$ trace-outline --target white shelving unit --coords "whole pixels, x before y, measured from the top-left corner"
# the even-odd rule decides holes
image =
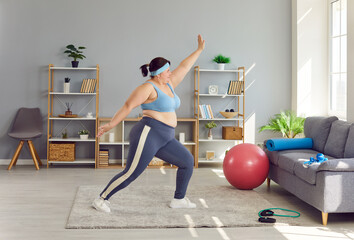
[[[127,129],[132,126],[142,118],[128,118],[121,121],[118,125],[102,136],[98,141],[98,156],[96,162],[96,166],[99,168],[117,168],[124,167],[126,163],[126,154],[128,150],[129,142],[128,135],[129,133]],[[192,118],[181,118],[177,119],[178,123],[183,123],[192,124],[193,133],[190,135],[191,139],[187,139],[183,144],[185,146],[190,150],[193,156],[196,156],[197,150],[197,123],[196,119]],[[108,149],[110,153],[109,160],[109,164],[101,165],[100,162],[99,150],[101,149]],[[101,126],[109,122],[112,118],[99,118],[98,126]],[[114,133],[114,142],[109,142],[109,133]],[[120,158],[112,158],[111,154],[111,150],[114,151],[113,155],[118,155]],[[170,165],[164,166],[165,167],[171,167]],[[195,160],[195,167],[197,163]]]
[[[244,93],[245,85],[245,67],[239,67],[238,69],[230,70],[202,69],[198,65],[194,69],[194,81],[195,85],[194,94],[194,116],[197,120],[198,124],[198,147],[197,145],[198,153],[198,163],[211,162],[220,163],[224,160],[217,157],[213,160],[208,160],[201,155],[204,154],[199,151],[202,144],[208,144],[212,146],[209,150],[214,150],[213,148],[215,144],[227,144],[231,146],[244,142],[245,106],[245,97]],[[221,93],[215,94],[204,93],[200,91],[201,84],[205,89],[205,85],[201,79],[201,73],[205,74],[209,74],[211,73],[216,74],[235,73],[236,76],[234,80],[242,81],[242,94],[238,95],[230,95],[226,93],[220,94]],[[217,122],[222,125],[225,123],[231,124],[234,126],[238,126],[242,127],[242,140],[228,140],[220,138],[213,138],[212,140],[206,139],[200,136],[200,131],[208,121],[213,121]],[[218,101],[224,101],[227,99],[232,102],[233,107],[238,113],[237,117],[230,118],[218,117],[219,114],[213,113],[215,117],[211,119],[201,118],[200,115],[199,104],[200,106],[201,97],[203,102],[209,101],[211,99],[215,99]],[[222,111],[222,109],[211,109],[216,112]],[[218,84],[218,79],[215,79],[215,84]],[[242,103],[242,106],[239,104]]]
[[[73,162],[52,160],[50,158],[50,150],[49,152],[50,143],[73,143],[86,144],[82,147],[87,148],[94,143],[94,149],[97,150],[97,143],[96,136],[98,119],[99,105],[99,65],[96,65],[96,67],[84,68],[56,67],[50,63],[48,71],[48,113],[47,122],[48,120],[47,129],[47,167],[52,164],[95,164],[97,155],[97,151],[94,151],[94,156],[89,158],[76,159]],[[54,72],[65,73],[68,77],[79,72],[87,72],[91,71],[95,73],[89,75],[96,77],[96,92],[92,93],[82,93],[79,91],[67,93],[58,91],[58,85],[57,81],[63,81],[63,79],[56,79]],[[61,98],[67,99],[68,97],[77,100],[85,97],[84,102],[87,101],[87,105],[82,108],[78,113],[78,117],[73,118],[59,117],[58,110],[56,111],[54,102],[58,102],[64,104]],[[60,135],[64,129],[72,123],[72,122],[81,124],[84,129],[85,127],[83,123],[87,122],[92,124],[94,124],[94,131],[90,134],[90,138],[85,140],[75,137],[62,138]],[[86,117],[81,113],[85,108],[89,104],[94,101],[95,105],[95,111],[94,116],[90,118]],[[60,131],[54,132],[54,126],[59,123],[65,125]],[[77,82],[76,84],[81,84],[81,82]],[[86,98],[89,97],[89,100]]]

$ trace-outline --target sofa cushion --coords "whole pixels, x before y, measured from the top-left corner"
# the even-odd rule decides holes
[[[354,125],[353,123],[350,127],[347,140],[346,143],[344,151],[344,158],[354,158]]]
[[[310,149],[302,149],[300,150],[294,150],[278,151],[279,155],[278,160],[278,166],[284,170],[292,174],[294,174],[294,168],[296,163],[300,161],[305,162],[305,161],[309,161],[310,157],[315,157],[318,152]]]
[[[344,154],[345,145],[347,141],[349,129],[351,125],[350,123],[340,120],[338,120],[333,122],[327,139],[323,153],[329,155],[330,155],[336,158],[341,158],[345,155]]]
[[[323,171],[342,172],[354,172],[354,158],[344,158],[340,159],[331,159],[325,162],[324,162],[319,166],[318,171]]]
[[[330,117],[310,117],[306,118],[304,125],[304,132],[306,137],[314,139],[313,140],[313,150],[323,153],[325,146],[330,130],[332,122],[333,122],[339,119],[338,118],[334,116]]]
[[[319,170],[320,172],[321,167],[326,163],[332,161],[332,159],[335,160],[331,156],[325,155],[325,157],[329,159],[328,161],[321,163],[313,163],[306,168],[303,165],[304,162],[309,161],[310,157],[316,157],[316,155],[303,154],[308,158],[306,159],[300,159],[295,163],[294,168],[294,174],[299,178],[305,181],[310,184],[315,184],[316,182],[316,175]]]

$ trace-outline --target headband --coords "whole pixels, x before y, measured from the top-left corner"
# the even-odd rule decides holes
[[[150,72],[151,74],[151,76],[155,76],[163,72],[164,71],[170,66],[168,62],[164,65],[164,66],[155,71]]]

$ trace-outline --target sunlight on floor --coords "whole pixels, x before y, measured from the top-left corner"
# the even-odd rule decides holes
[[[353,239],[354,235],[354,233],[346,233],[336,232],[326,227],[310,227],[278,226],[274,226],[274,228],[282,234],[286,239],[291,240],[312,240],[321,239],[340,240]]]
[[[223,171],[224,170],[216,169],[211,169],[217,176],[221,178],[225,178]]]

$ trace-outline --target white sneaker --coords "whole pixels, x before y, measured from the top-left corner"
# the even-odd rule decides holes
[[[173,199],[171,202],[169,206],[172,208],[196,208],[196,204],[191,202],[186,196],[185,198],[181,199]]]
[[[104,212],[109,213],[111,212],[110,207],[110,202],[106,200],[105,200],[102,198],[98,198],[93,201],[92,205],[96,210]]]

